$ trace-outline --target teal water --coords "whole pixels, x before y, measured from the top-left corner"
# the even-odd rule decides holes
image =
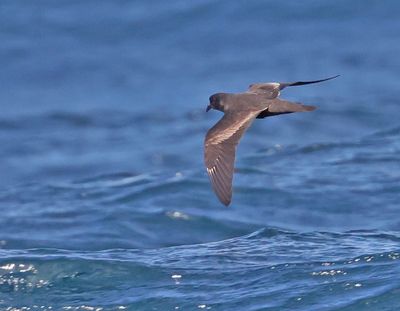
[[[0,310],[347,310],[397,310],[400,303],[400,141],[398,85],[400,42],[399,4],[395,1],[337,1],[331,4],[308,0],[277,3],[270,1],[113,1],[39,1],[2,1],[0,5],[0,173]],[[319,79],[341,73],[340,78],[323,84],[284,90],[281,97],[319,106],[315,112],[257,120],[238,147],[233,202],[229,208],[222,206],[212,192],[202,163],[204,134],[221,117],[217,111],[204,113],[209,95],[218,91],[242,92],[251,82]]]

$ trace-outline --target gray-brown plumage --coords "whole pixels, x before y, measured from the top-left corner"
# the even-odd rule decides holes
[[[209,104],[206,111],[214,109],[224,112],[224,116],[207,132],[205,140],[205,165],[213,188],[217,196],[222,203],[226,205],[230,204],[232,196],[232,185],[236,147],[240,139],[244,133],[256,118],[263,118],[283,114],[315,110],[315,106],[309,106],[298,103],[278,99],[281,90],[289,86],[296,86],[321,82],[329,80],[337,77],[337,76],[325,79],[312,81],[285,83],[259,83],[250,85],[248,91],[244,93],[233,94],[229,93],[218,93],[211,96]]]

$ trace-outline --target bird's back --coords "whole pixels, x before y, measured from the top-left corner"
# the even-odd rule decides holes
[[[263,96],[258,94],[244,93],[238,93],[236,94],[230,93],[226,94],[224,106],[225,108],[225,112],[253,111],[262,109],[266,109],[271,102],[271,100],[267,99]]]

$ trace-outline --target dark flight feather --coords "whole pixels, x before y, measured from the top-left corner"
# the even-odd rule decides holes
[[[226,205],[230,204],[232,196],[232,185],[236,147],[240,139],[244,133],[251,124],[260,110],[252,112],[247,111],[232,113],[226,113],[208,132],[205,139],[205,164],[214,190],[221,202]]]

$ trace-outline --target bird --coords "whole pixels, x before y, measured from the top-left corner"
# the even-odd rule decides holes
[[[220,111],[224,113],[223,117],[207,132],[204,143],[204,160],[207,172],[213,189],[220,202],[227,206],[231,203],[232,197],[232,187],[236,149],[240,139],[255,119],[261,119],[282,114],[287,114],[297,112],[307,112],[315,110],[315,106],[306,105],[296,102],[289,101],[278,98],[282,90],[287,87],[304,85],[318,83],[330,80],[338,77],[338,75],[323,79],[310,81],[286,82],[277,82],[259,83],[251,84],[246,92],[240,93],[217,93],[210,96],[206,112],[212,109]]]

